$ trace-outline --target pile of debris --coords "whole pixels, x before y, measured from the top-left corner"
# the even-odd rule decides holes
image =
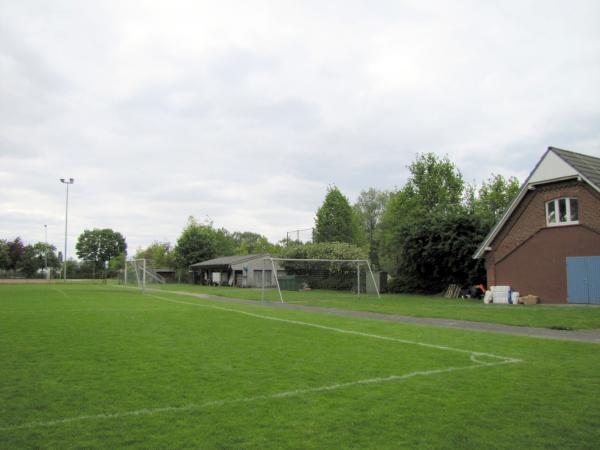
[[[460,285],[454,284],[450,284],[447,289],[444,296],[446,298],[473,298],[478,299],[483,298],[484,304],[526,304],[524,305],[536,304],[540,302],[539,296],[534,295],[520,296],[520,293],[512,290],[511,286],[493,286],[488,290],[482,285],[473,286],[467,289],[463,289]]]

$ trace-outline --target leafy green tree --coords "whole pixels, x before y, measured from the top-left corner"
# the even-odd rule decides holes
[[[192,216],[190,216],[186,226],[178,239],[174,250],[176,263],[179,268],[184,269],[195,263],[214,258],[217,256],[217,244],[216,233],[212,226],[212,223],[201,224]]]
[[[38,242],[33,245],[34,252],[40,268],[45,268],[47,263],[48,270],[54,269],[59,271],[60,267],[60,262],[56,252],[57,248],[53,245],[42,242]]]
[[[215,251],[217,256],[228,256],[236,254],[236,248],[235,243],[230,232],[224,228],[215,229],[213,228],[214,233],[215,245]],[[212,222],[211,225],[212,228]]]
[[[19,260],[17,263],[17,269],[21,271],[27,278],[31,278],[35,276],[39,269],[41,268],[39,260],[37,259],[35,250],[32,245],[27,245],[23,247],[23,251]]]
[[[423,220],[438,220],[441,215],[464,213],[464,207],[462,201],[464,197],[464,181],[459,171],[447,157],[441,158],[432,153],[418,154],[416,160],[408,166],[410,173],[409,177],[404,187],[391,195],[381,219],[379,246],[379,254],[380,264],[391,273],[398,273],[399,262],[402,257],[402,238],[406,230],[410,228],[412,223],[419,223]]]
[[[490,227],[480,214],[472,213],[477,208],[484,210],[484,205],[492,205],[483,201],[476,205],[477,195],[465,193],[465,184],[459,171],[447,157],[440,158],[431,153],[420,155],[409,167],[410,175],[405,186],[391,196],[381,220],[380,245],[380,259],[384,268],[394,276],[394,281],[390,286],[391,290],[411,292],[439,292],[452,283],[461,284],[485,281],[485,276],[481,261],[472,260],[471,255]]]
[[[127,248],[126,241],[122,234],[111,229],[95,229],[91,230],[85,230],[78,238],[76,245],[77,256],[83,260],[92,263],[92,276],[95,276],[96,271],[106,267],[107,263],[113,258],[125,252]]]
[[[117,274],[120,270],[124,269],[125,265],[126,257],[126,253],[122,253],[118,255],[111,258],[108,263],[108,276],[113,276]]]
[[[343,242],[352,244],[359,243],[361,239],[359,222],[348,200],[340,191],[336,186],[330,186],[324,201],[322,205],[316,213],[315,226],[313,239],[316,243],[327,242]]]
[[[163,242],[155,241],[146,248],[144,249],[138,249],[135,255],[135,259],[148,259],[153,261],[155,267],[160,268],[170,268],[175,267],[175,254],[171,244],[168,242]]]
[[[46,260],[49,269],[55,268],[55,269],[59,268],[59,263],[55,252],[56,248],[54,246],[40,242],[33,245],[26,245],[24,246],[16,265],[16,269],[22,272],[27,278],[31,278],[37,275],[46,265]]]
[[[485,282],[485,272],[482,260],[473,260],[472,255],[487,232],[487,228],[478,216],[459,213],[452,214],[440,214],[436,217],[425,216],[400,224],[395,231],[393,244],[396,250],[395,255],[394,280],[389,287],[391,291],[404,292],[439,293],[450,284],[466,285]]]
[[[0,270],[8,270],[10,266],[11,261],[10,256],[10,251],[9,242],[4,239],[0,239]]]
[[[409,165],[410,176],[403,190],[407,196],[413,200],[412,209],[412,214],[419,215],[430,212],[441,212],[445,213],[460,207],[463,196],[464,182],[460,172],[447,156],[440,158],[433,153],[417,154],[417,159]]]
[[[78,278],[82,279],[87,278],[93,278],[95,275],[95,265],[94,261],[78,261],[72,258],[68,258],[66,263],[68,276],[71,278]]]
[[[231,235],[235,245],[235,254],[241,255],[248,254],[268,253],[274,255],[279,254],[280,250],[280,246],[270,243],[266,237],[257,233],[249,232],[235,232]]]
[[[518,194],[520,190],[520,185],[518,180],[514,177],[505,178],[501,175],[492,174],[492,176],[479,187],[469,186],[467,192],[467,206],[470,212],[478,216],[491,228],[501,217],[514,199]]]
[[[24,244],[20,237],[16,237],[13,242],[8,242],[9,264],[7,270],[16,270],[20,260],[23,254],[25,245]]]
[[[326,242],[322,243],[309,243],[305,244],[299,243],[295,243],[282,250],[281,258],[310,259],[344,259],[349,260],[362,259],[366,259],[367,255],[364,249],[355,245],[341,242]]]
[[[378,259],[378,244],[377,239],[378,229],[382,216],[389,201],[391,193],[387,191],[381,191],[370,187],[368,190],[363,190],[360,194],[354,206],[355,213],[359,220],[364,234],[367,236],[369,252],[369,258],[377,267],[379,264]]]

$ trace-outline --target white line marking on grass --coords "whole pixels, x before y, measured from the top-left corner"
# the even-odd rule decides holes
[[[41,314],[45,313],[52,314],[78,313],[82,313],[111,312],[135,312],[158,311],[169,311],[166,306],[165,307],[137,309],[119,309],[115,308],[111,309],[74,309],[64,310],[66,309],[58,310],[54,309],[42,310],[2,310],[2,313],[13,313],[18,314],[22,313]]]
[[[309,302],[307,300],[303,300],[289,301],[289,300],[285,302],[288,304],[305,304]],[[266,301],[269,302],[276,302],[274,301]]]
[[[341,333],[401,343],[404,344],[414,345],[448,351],[464,353],[471,355],[488,357],[512,363],[522,362],[522,360],[515,358],[501,356],[489,353],[473,351],[446,346],[407,340],[357,331],[338,328],[307,322],[264,315],[225,307],[176,300],[150,294],[145,294],[148,296],[170,302],[225,311],[262,319],[275,321],[316,328]]]
[[[170,412],[182,412],[241,403],[247,403],[264,400],[269,400],[299,396],[315,393],[333,391],[345,388],[361,385],[379,384],[389,382],[400,381],[420,376],[428,376],[465,370],[515,363],[515,360],[507,359],[508,360],[492,363],[485,363],[477,361],[476,365],[429,370],[416,371],[401,375],[393,375],[386,377],[379,377],[348,382],[325,385],[317,387],[285,391],[269,394],[233,399],[214,400],[199,404],[190,404],[182,406],[171,406],[156,408],[147,408],[130,411],[89,415],[84,415],[46,421],[38,421],[4,427],[0,427],[0,431],[12,431],[42,427],[49,427],[83,421],[93,421],[153,415]]]
[[[4,427],[0,427],[0,431],[13,431],[32,428],[57,426],[69,423],[83,421],[92,421],[141,416],[153,415],[168,412],[177,412],[188,411],[234,404],[299,396],[314,393],[332,391],[354,386],[399,381],[419,376],[428,376],[464,370],[518,363],[523,361],[516,358],[505,357],[483,352],[476,352],[462,349],[395,338],[300,321],[275,317],[213,305],[188,302],[147,294],[150,297],[169,302],[224,311],[257,318],[310,327],[341,333],[424,347],[469,354],[473,365],[429,370],[416,371],[401,375],[393,375],[386,377],[379,377],[348,382],[331,384],[312,388],[299,389],[257,396],[210,401],[200,404],[192,404],[181,406],[172,406],[156,408],[147,408],[130,411],[92,415],[84,415],[46,421],[38,421]],[[479,358],[494,358],[497,362],[485,362]]]
[[[63,290],[56,287],[53,287],[53,291],[54,290],[58,292],[63,296],[66,298],[72,298],[67,294],[63,291]]]

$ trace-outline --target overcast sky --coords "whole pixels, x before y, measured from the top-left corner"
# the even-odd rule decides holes
[[[78,235],[85,229],[110,227],[125,235],[131,252],[156,240],[176,241],[189,216],[213,219],[215,226],[234,231],[255,231],[277,242],[293,229],[311,227],[329,184],[335,184],[353,202],[363,188],[392,189],[405,183],[408,165],[420,151],[447,154],[468,181],[480,182],[492,173],[517,176],[522,181],[549,145],[600,156],[600,1],[588,1],[298,1],[57,1],[0,0],[0,239],[20,236],[29,243],[44,240],[44,224],[48,225],[48,240],[60,249],[64,244],[65,186],[58,181],[62,177],[76,178],[70,190],[69,227],[69,257]]]

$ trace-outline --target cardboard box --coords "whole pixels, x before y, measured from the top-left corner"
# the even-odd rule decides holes
[[[536,304],[540,303],[539,302],[539,297],[534,295],[528,295],[524,296],[521,296],[519,299],[520,303],[527,305]]]

